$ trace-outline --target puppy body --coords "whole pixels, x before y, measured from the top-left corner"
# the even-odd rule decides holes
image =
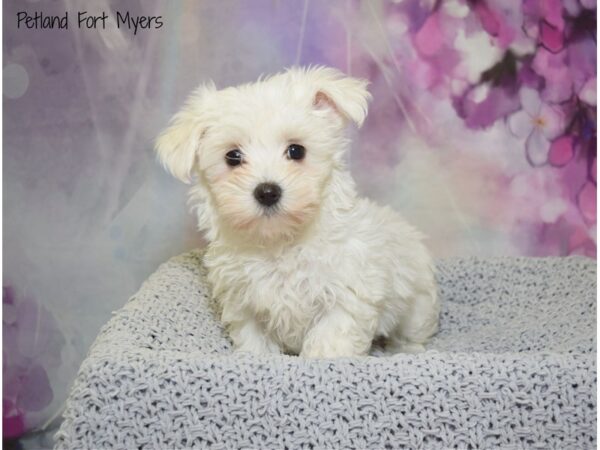
[[[422,236],[393,211],[357,197],[353,181],[343,162],[343,154],[347,146],[343,131],[348,119],[360,125],[366,114],[366,82],[346,77],[331,68],[294,69],[258,83],[220,91],[204,88],[195,94],[157,143],[158,154],[168,169],[185,180],[190,172],[197,175],[198,183],[192,188],[190,199],[197,212],[199,225],[210,241],[205,258],[213,294],[222,308],[221,316],[237,349],[262,354],[286,351],[310,358],[367,355],[374,337],[388,337],[401,351],[418,351],[437,329],[439,310],[431,260],[422,242]],[[252,193],[257,185],[266,181],[281,186],[281,198],[274,207],[258,205]],[[299,162],[284,156],[289,143],[304,145],[307,156]],[[224,156],[230,148],[240,149],[244,162],[235,167],[227,167]]]
[[[347,206],[324,210],[315,224],[294,244],[260,248],[249,246],[242,250],[218,239],[210,245],[206,257],[210,283],[222,306],[222,320],[229,325],[231,336],[238,349],[259,353],[277,353],[284,350],[310,357],[366,355],[375,336],[391,337],[404,350],[415,350],[435,332],[437,323],[437,305],[431,263],[418,233],[389,208],[381,208],[364,199],[349,198]],[[348,183],[348,175],[338,174],[340,178]],[[330,197],[332,204],[344,203]]]

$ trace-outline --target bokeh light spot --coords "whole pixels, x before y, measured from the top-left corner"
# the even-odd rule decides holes
[[[29,77],[25,68],[19,64],[12,63],[5,66],[3,70],[3,91],[5,96],[12,99],[16,99],[24,95],[29,85]]]

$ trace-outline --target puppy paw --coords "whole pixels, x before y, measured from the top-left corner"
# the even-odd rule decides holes
[[[402,338],[391,339],[384,349],[390,353],[398,353],[415,354],[422,353],[426,351],[426,346],[422,343],[412,342]]]
[[[357,349],[349,340],[339,339],[332,339],[317,342],[305,343],[300,354],[301,357],[315,359],[322,359],[363,356],[366,354],[361,349]]]
[[[271,341],[265,340],[257,340],[250,342],[244,342],[239,345],[235,347],[234,352],[239,353],[249,353],[257,355],[270,355],[281,354],[282,352],[279,346]]]
[[[281,349],[277,343],[261,329],[258,323],[254,320],[247,320],[247,321],[231,324],[229,331],[234,345],[234,351],[250,353],[260,355],[281,354]]]

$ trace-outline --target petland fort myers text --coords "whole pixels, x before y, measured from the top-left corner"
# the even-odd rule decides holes
[[[114,21],[119,29],[124,28],[132,30],[135,36],[140,30],[158,29],[163,26],[163,16],[141,16],[133,15],[128,12],[115,11],[114,15],[110,15],[105,12],[98,14],[92,14],[87,11],[78,11],[75,17],[70,16],[68,11],[61,15],[48,15],[38,11],[33,13],[21,11],[16,14],[17,22],[17,28],[36,29],[70,29],[72,19],[74,25],[80,29],[106,29],[110,22]]]

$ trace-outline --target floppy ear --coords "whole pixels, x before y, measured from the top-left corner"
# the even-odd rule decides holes
[[[366,90],[369,83],[367,80],[350,77],[335,69],[326,67],[315,67],[306,70],[306,75],[316,89],[313,100],[313,104],[317,109],[326,110],[333,110],[346,121],[351,119],[359,128],[363,123],[368,113],[368,103],[371,98],[371,94]]]
[[[181,111],[172,118],[168,127],[158,136],[155,146],[158,158],[164,167],[173,175],[185,183],[191,184],[191,175],[196,163],[197,153],[202,136],[207,127],[205,115],[203,111],[207,97],[216,91],[214,84],[201,85],[189,97]]]

